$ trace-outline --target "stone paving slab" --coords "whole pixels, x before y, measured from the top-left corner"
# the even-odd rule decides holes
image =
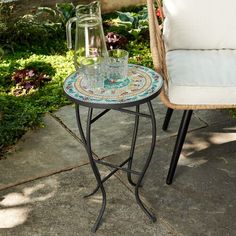
[[[178,234],[186,236],[207,235],[221,236],[224,235],[231,236],[236,235],[236,156],[236,120],[228,123],[215,126],[189,133],[180,160],[177,170],[174,182],[171,186],[165,185],[165,180],[169,166],[169,163],[175,139],[163,140],[157,143],[152,162],[145,178],[142,193],[145,198],[161,217],[171,225],[176,230]],[[143,156],[147,155],[148,147],[144,145],[138,147],[136,151],[136,157],[135,168],[139,170],[143,163]],[[106,159],[112,162],[117,162],[128,157],[126,151],[118,155],[114,155]],[[121,180],[127,183],[125,174],[119,173]]]
[[[94,222],[101,205],[101,197],[100,193],[84,200],[83,196],[91,191],[95,185],[95,180],[89,165],[85,165],[76,169],[38,180],[9,189],[0,192],[0,236],[10,236],[14,235],[21,236],[80,236],[93,235],[102,236],[121,235],[128,236],[132,235],[159,236],[167,236],[176,235],[175,231],[162,220],[158,218],[157,222],[152,224],[136,203],[133,195],[117,178],[113,177],[104,185],[107,191],[107,207],[102,225],[94,235],[90,230]],[[102,175],[109,173],[107,169],[101,168]]]
[[[228,109],[220,109],[218,110],[200,110],[194,111],[195,116],[197,117],[201,120],[207,124],[209,125],[207,126],[216,125],[217,123],[221,124],[220,123],[224,124],[230,122],[232,122],[236,119],[231,116],[233,115],[230,115],[230,110]]]
[[[92,143],[93,151],[100,157],[102,157],[113,154],[130,149],[132,135],[134,123],[134,116],[129,114],[123,113],[116,111],[109,111],[105,116],[101,118],[93,124],[92,129]],[[173,115],[169,131],[164,133],[161,129],[165,115],[166,109],[160,101],[159,98],[153,99],[153,105],[156,117],[157,123],[157,138],[158,140],[162,139],[176,135],[180,122],[182,115],[182,111],[175,111]],[[77,126],[75,116],[74,106],[69,105],[62,108],[56,112],[54,114],[69,129],[79,137],[80,137]],[[149,119],[144,118],[140,118],[140,123],[137,144],[138,145],[150,142],[151,138],[151,123]],[[197,118],[198,117],[193,116],[191,124],[189,130],[195,130],[201,128],[206,127],[205,123]],[[83,125],[85,126],[87,112],[87,108],[81,106],[81,114]],[[142,105],[140,109],[143,112],[148,112],[147,105]],[[100,112],[95,108],[95,114]]]
[[[45,127],[40,129],[34,130],[27,132],[16,145],[16,152],[13,153],[7,156],[7,159],[0,160],[0,189],[2,189],[10,186],[46,175],[54,173],[61,170],[70,168],[75,166],[79,166],[88,163],[87,155],[83,146],[79,141],[74,138],[53,118],[49,115],[46,115],[44,119]]]
[[[225,111],[195,112],[190,125],[190,132],[187,137],[176,174],[176,179],[172,186],[166,186],[165,181],[176,133],[182,115],[182,111],[175,111],[168,132],[161,131],[161,126],[167,109],[156,99],[153,104],[157,120],[157,146],[152,163],[145,179],[142,194],[145,202],[154,208],[159,220],[156,224],[151,224],[144,214],[135,203],[134,197],[129,191],[125,175],[120,173],[116,176],[123,182],[121,183],[116,177],[106,184],[108,190],[108,206],[103,225],[96,235],[181,235],[185,236],[206,235],[226,236],[236,235],[236,201],[235,197],[236,191],[236,167],[235,145],[236,135],[236,120],[231,119]],[[92,235],[89,231],[91,225],[97,215],[98,204],[102,199],[98,196],[85,201],[82,196],[94,187],[94,178],[89,167],[87,155],[83,146],[74,134],[78,135],[73,106],[67,106],[54,113],[55,119],[47,114],[45,118],[45,128],[28,132],[19,142],[16,146],[16,152],[8,156],[6,160],[0,160],[0,190],[24,182],[71,169],[73,170],[37,180],[0,192],[0,224],[6,228],[0,227],[0,235],[15,235],[19,236],[38,235]],[[98,121],[92,130],[94,151],[101,157],[106,156],[108,160],[115,162],[127,157],[131,139],[134,120],[132,116],[114,111],[111,111]],[[146,155],[150,145],[151,133],[149,121],[141,118],[138,143],[136,151],[137,157],[136,166],[139,167],[142,163],[142,154]],[[86,117],[87,109],[82,108],[82,116]],[[69,128],[72,132],[68,132],[63,126]],[[147,111],[147,108],[142,106],[142,111]],[[103,173],[108,171],[104,168]]]

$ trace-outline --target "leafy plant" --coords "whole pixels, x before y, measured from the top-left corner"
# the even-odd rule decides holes
[[[32,69],[24,69],[15,71],[12,77],[12,79],[16,85],[12,92],[14,96],[18,96],[27,94],[34,89],[34,90],[44,85],[46,81],[47,82],[52,80],[51,79],[47,74],[38,72],[35,68],[30,68]]]
[[[106,37],[106,44],[108,49],[114,49],[121,48],[125,48],[128,42],[127,38],[124,36],[113,32],[109,32],[108,34],[107,32],[105,39]]]
[[[58,3],[57,5],[56,3],[56,8],[59,14],[59,16],[64,25],[66,25],[67,21],[71,18],[75,16],[75,11],[76,13],[75,6],[74,7],[73,3]]]
[[[54,22],[60,23],[62,27],[65,27],[66,24],[69,19],[75,16],[76,9],[73,3],[57,3],[55,9],[48,7],[39,7],[38,9],[37,16],[39,16],[42,14],[46,14],[44,13],[51,15],[51,17],[53,17]]]
[[[138,39],[140,36],[141,35],[148,31],[148,14],[147,9],[145,6],[142,10],[137,13],[125,12],[123,12],[117,11],[118,16],[118,20],[116,22],[117,25],[121,27],[125,27],[131,35],[133,35],[135,39]]]

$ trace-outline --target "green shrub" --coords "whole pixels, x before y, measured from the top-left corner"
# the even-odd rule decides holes
[[[47,53],[56,52],[62,52],[66,50],[65,38],[66,38],[64,26],[60,21],[59,16],[53,17],[50,18],[47,14],[42,11],[39,11],[34,14],[29,14],[15,18],[12,14],[12,7],[5,4],[0,4],[0,32],[1,30],[0,39],[0,47],[7,53],[12,52],[23,49],[37,52],[44,49]]]

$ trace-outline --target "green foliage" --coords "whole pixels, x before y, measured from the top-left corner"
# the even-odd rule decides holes
[[[6,53],[10,53],[15,51],[24,49],[27,50],[36,51],[43,50],[49,53],[65,51],[65,32],[64,25],[60,21],[59,12],[58,15],[51,13],[54,11],[48,8],[47,12],[44,8],[44,11],[39,11],[33,14],[29,14],[15,18],[12,14],[13,7],[5,4],[0,4],[0,32],[1,30],[0,39],[0,48],[6,52]]]
[[[1,143],[0,149],[7,145],[15,143],[17,139],[23,135],[28,129],[40,124],[41,120],[40,119],[40,112],[37,106],[36,106],[31,102],[26,102],[24,97],[17,98],[6,94],[0,94],[0,112],[1,116],[0,121],[0,145]]]
[[[129,42],[127,50],[129,51],[129,63],[141,65],[146,66],[150,68],[153,68],[153,64],[151,55],[149,41],[147,40],[141,40],[143,41],[138,40],[134,40]]]
[[[64,95],[62,87],[64,79],[74,70],[72,54],[69,52],[65,55],[38,55],[30,53],[20,52],[5,57],[1,62],[0,69],[0,150],[8,145],[15,143],[17,139],[23,135],[27,130],[41,124],[41,118],[44,113],[54,111],[60,107],[69,103],[69,102]],[[10,91],[14,86],[11,80],[12,73],[19,69],[30,68],[28,67],[33,67],[39,71],[44,72],[53,77],[51,78],[53,79],[43,86],[26,95],[17,97],[12,95]]]
[[[231,109],[230,112],[231,115],[235,118],[236,118],[236,109]]]
[[[115,31],[122,34],[123,32],[128,32],[129,36],[133,36],[134,39],[138,39],[148,31],[148,16],[147,7],[143,7],[142,9],[137,12],[124,12],[118,11],[116,12],[118,17],[111,20],[106,21],[109,26],[113,27]],[[125,36],[128,36],[127,33],[125,33]],[[110,28],[109,31],[113,31]],[[118,29],[116,31],[115,27],[116,28]]]
[[[66,24],[69,19],[75,16],[76,9],[73,3],[57,3],[55,9],[56,7],[55,11],[53,8],[47,7],[39,7],[38,10],[37,15],[46,14],[44,13],[51,15],[53,21],[59,23],[64,28]]]
[[[9,26],[11,23],[12,22],[10,16],[12,9],[12,8],[8,6],[3,3],[0,3],[0,33],[1,31],[0,37],[0,41],[1,55],[0,59],[3,56],[4,52],[4,48],[9,46],[3,39],[8,37],[5,37],[6,32],[7,33]]]
[[[0,59],[3,58],[4,54],[4,50],[0,47]]]
[[[22,17],[14,24],[15,36],[11,39],[30,48],[31,43],[32,44],[37,45],[42,45],[42,49],[47,47],[47,43],[51,40],[59,40],[61,39],[61,35],[59,35],[59,32],[62,32],[59,25],[55,24],[43,23],[36,18],[36,17],[31,15],[27,15],[27,16]]]
[[[75,16],[75,14],[76,10],[74,5],[72,4],[74,3],[58,3],[57,5],[56,3],[56,8],[59,14],[59,16],[63,24],[66,25],[67,21],[71,18]]]

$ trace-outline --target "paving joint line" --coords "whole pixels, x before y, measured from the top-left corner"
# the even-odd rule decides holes
[[[207,126],[205,127],[209,127],[209,124],[202,118],[194,111],[195,112],[193,112],[196,117],[202,122]]]
[[[82,140],[71,130],[64,124],[60,118],[56,116],[52,113],[50,113],[51,116],[59,123],[60,123],[61,126],[75,139],[81,144],[82,144],[85,149],[85,146]],[[97,159],[101,159],[96,153],[92,151],[93,156]]]
[[[17,182],[17,183],[7,185],[7,186],[0,188],[0,192],[1,191],[18,186],[26,183],[33,182],[33,181],[47,177],[48,177],[61,173],[71,171],[71,170],[80,168],[80,167],[88,165],[90,163],[84,163],[76,166],[72,166],[57,170],[49,172],[39,176],[31,178],[29,178],[26,180]]]

